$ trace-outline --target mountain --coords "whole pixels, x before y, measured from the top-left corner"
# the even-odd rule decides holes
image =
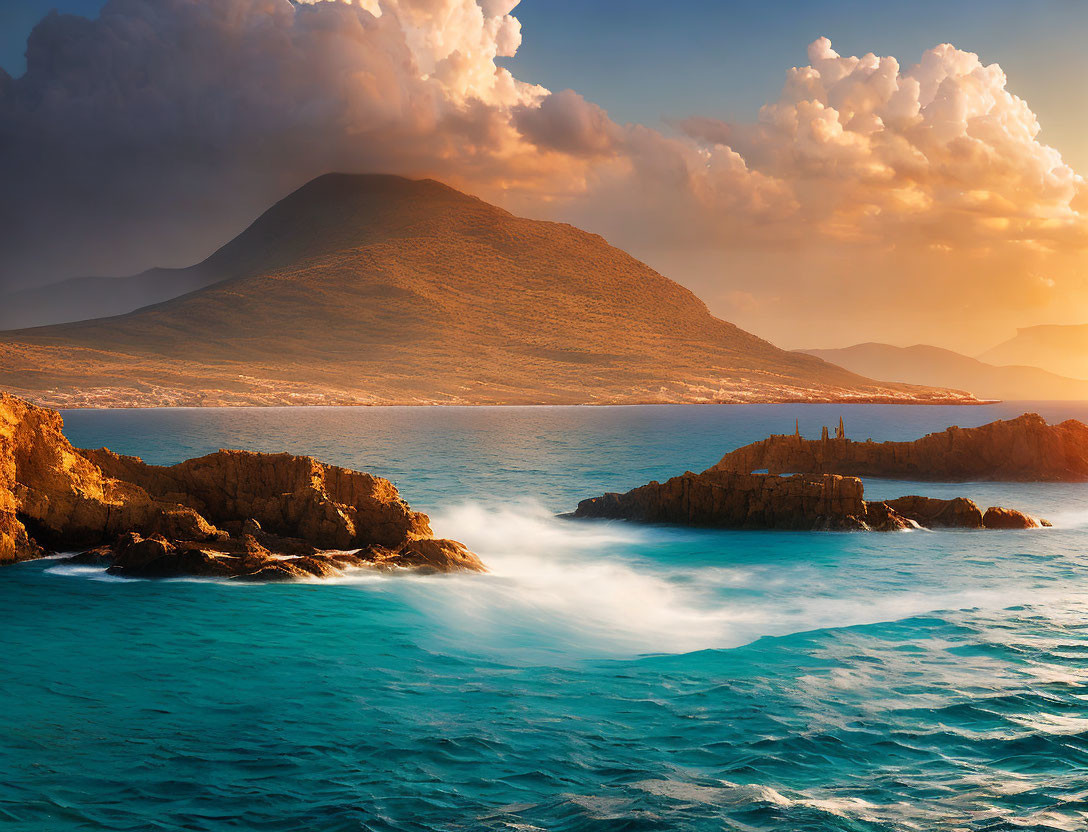
[[[1088,325],[1042,325],[1018,329],[1016,336],[980,355],[979,359],[990,363],[1031,365],[1080,379],[1088,379]]]
[[[1032,366],[995,366],[946,349],[925,345],[901,347],[877,343],[865,343],[842,349],[804,350],[806,354],[813,355],[860,374],[876,378],[965,390],[980,398],[1029,401],[1052,400],[1088,400],[1088,381],[1061,376]]]
[[[224,278],[210,286],[121,316],[0,333],[0,387],[51,405],[504,403],[519,404],[750,401],[973,401],[964,394],[868,380],[811,356],[786,352],[712,315],[696,296],[598,237],[568,225],[523,219],[434,181],[387,176],[330,174],[312,181],[273,206],[236,239],[195,268]]]
[[[185,268],[155,268],[128,277],[80,277],[0,295],[0,330],[34,327],[122,315],[146,306],[163,302],[224,280],[283,267],[323,249],[334,250],[347,241],[338,235],[336,223],[314,226],[292,206],[278,210],[281,203],[267,212],[247,230],[199,264]]]

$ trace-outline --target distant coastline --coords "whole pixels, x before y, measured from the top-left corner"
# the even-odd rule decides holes
[[[441,401],[333,402],[262,401],[258,402],[238,401],[226,402],[214,400],[198,404],[184,403],[128,403],[123,400],[88,403],[67,403],[65,399],[38,395],[24,391],[10,389],[2,391],[25,399],[39,406],[62,410],[154,410],[181,409],[202,410],[206,409],[287,408],[307,409],[334,408],[423,408],[432,407],[455,408],[583,408],[676,406],[815,405],[903,405],[926,406],[987,406],[1002,403],[999,399],[988,400],[953,397],[932,400],[883,398],[844,399],[806,399],[727,401],[618,401],[583,402],[445,402]]]

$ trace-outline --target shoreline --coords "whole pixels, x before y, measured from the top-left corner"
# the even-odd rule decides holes
[[[738,401],[645,401],[623,402],[560,402],[556,403],[522,402],[471,403],[465,402],[389,402],[377,403],[355,402],[317,403],[253,402],[193,404],[138,404],[132,403],[72,404],[49,398],[28,397],[24,391],[5,390],[9,394],[18,396],[39,406],[65,411],[90,410],[191,410],[286,409],[411,408],[477,409],[482,408],[619,408],[676,406],[693,407],[721,406],[736,407],[767,405],[836,405],[841,406],[864,405],[878,406],[965,407],[989,406],[1011,402],[1011,400],[987,399],[908,400],[889,397],[877,397],[849,399],[781,399]],[[1066,400],[1052,400],[1056,403]]]

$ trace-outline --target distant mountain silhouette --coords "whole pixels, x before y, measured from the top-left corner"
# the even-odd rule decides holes
[[[1060,376],[1032,366],[995,366],[946,349],[925,345],[901,347],[877,343],[865,343],[842,349],[816,349],[803,351],[863,375],[892,381],[957,388],[984,399],[1023,400],[1088,400],[1088,381]]]
[[[711,315],[703,303],[690,292],[598,237],[568,225],[523,219],[434,181],[387,176],[334,174],[319,177],[284,199],[196,269],[222,279],[197,291],[117,317],[0,333],[0,386],[49,404],[394,403],[603,403],[790,400],[963,401],[963,395],[869,380],[810,356],[784,351]]]
[[[224,280],[284,267],[320,251],[334,251],[351,242],[351,230],[327,216],[306,217],[306,206],[284,200],[265,213],[252,225],[201,263],[185,268],[154,268],[136,275],[121,277],[80,277],[0,295],[0,329],[19,329],[122,315],[148,305],[157,304]]]
[[[1044,325],[1018,329],[1016,336],[978,356],[980,360],[997,364],[1013,364],[1030,365],[1079,379],[1088,379],[1088,324],[1082,325]]]
[[[41,326],[123,314],[144,306],[164,301],[217,282],[220,277],[206,274],[197,267],[182,269],[154,269],[128,277],[91,277],[73,278],[50,284],[0,295],[0,330]]]

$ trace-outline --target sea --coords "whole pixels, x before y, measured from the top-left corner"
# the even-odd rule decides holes
[[[65,412],[66,433],[77,447],[105,447],[163,465],[223,448],[288,451],[391,478],[413,507],[428,512],[436,533],[468,544],[491,568],[487,575],[352,574],[339,580],[248,586],[211,580],[130,580],[46,558],[0,570],[0,829],[9,832],[97,830],[382,830],[753,830],[871,832],[887,830],[1088,830],[1088,484],[929,483],[867,480],[869,499],[924,494],[1020,508],[1053,521],[1050,530],[875,533],[719,531],[562,519],[581,499],[706,467],[737,446],[799,426],[811,438],[843,416],[849,437],[897,440],[1035,411],[1051,420],[1088,419],[1088,404],[1007,403],[976,407],[834,405],[80,410]]]

